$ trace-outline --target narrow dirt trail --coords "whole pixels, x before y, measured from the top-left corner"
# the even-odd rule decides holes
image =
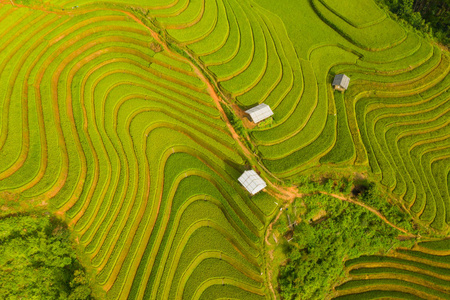
[[[265,170],[265,172],[280,181],[282,181],[269,172],[257,159],[256,154],[252,153],[244,144],[240,135],[235,130],[221,105],[221,103],[227,104],[218,93],[218,86],[217,82],[212,83],[204,74],[207,70],[200,69],[201,63],[188,53],[190,59],[187,58],[175,52],[169,48],[166,41],[162,39],[159,35],[132,13],[121,10],[117,10],[125,14],[138,23],[147,28],[153,38],[160,44],[167,53],[176,59],[187,63],[191,66],[194,72],[198,77],[206,86],[209,94],[213,100],[232,137],[239,147],[244,155],[252,164],[253,168],[257,169],[256,164]],[[294,187],[286,188],[281,187],[274,184],[269,180],[266,184],[276,191],[275,194],[277,198],[288,200],[298,197],[298,192]],[[198,64],[195,64],[191,61],[194,61]]]
[[[362,207],[372,212],[384,222],[388,225],[396,229],[405,234],[411,238],[415,238],[419,236],[413,234],[389,221],[381,212],[370,206],[366,204],[344,196],[332,193],[322,191],[318,191],[318,193],[330,196],[343,201],[349,202]],[[315,193],[309,194],[303,194],[296,191],[290,190],[284,190],[285,193],[283,194],[285,197],[281,198],[289,201],[284,206],[284,208],[289,206],[295,198],[301,198],[307,196],[313,195]],[[268,227],[265,240],[268,245],[271,245],[268,239],[269,234],[270,236],[270,230],[272,229],[272,225],[277,221],[282,212],[281,210],[273,221],[268,225]],[[274,193],[273,196],[277,196]]]
[[[278,220],[286,207],[292,204],[296,197],[291,197],[287,203],[282,207],[273,220],[268,226],[266,230],[265,238],[264,239],[265,243],[263,247],[265,248],[268,246],[272,246],[272,245],[269,241],[269,237],[272,232],[273,228],[273,226]],[[276,293],[273,287],[272,282],[272,278],[273,272],[271,268],[271,263],[269,262],[267,257],[264,259],[266,260],[265,265],[265,272],[267,276],[267,283],[271,292],[273,296],[273,299],[277,299]],[[270,261],[273,261],[273,255],[270,255],[270,252],[268,252]]]
[[[398,226],[389,221],[383,214],[374,208],[365,204],[349,198],[339,195],[331,193],[323,192],[322,191],[319,193],[323,194],[334,197],[334,198],[338,199],[358,205],[370,211],[376,215],[383,221],[388,225],[404,233],[409,237],[413,238],[417,237],[417,236]]]

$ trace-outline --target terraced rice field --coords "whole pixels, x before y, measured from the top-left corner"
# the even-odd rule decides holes
[[[450,55],[393,21],[370,0],[350,1],[344,10],[334,0],[289,1],[183,0],[131,1],[52,0],[48,6],[32,9],[2,1],[0,5],[0,183],[0,192],[19,194],[23,198],[48,203],[69,222],[97,273],[97,280],[111,299],[198,299],[227,298],[266,299],[269,294],[263,273],[261,247],[265,228],[276,207],[270,195],[250,198],[236,180],[247,164],[246,153],[230,131],[218,101],[238,104],[243,110],[264,101],[275,113],[273,126],[249,130],[257,158],[269,172],[280,178],[290,178],[321,164],[336,167],[347,165],[368,166],[375,177],[405,204],[416,218],[442,232],[449,231],[450,148],[449,109]],[[350,89],[343,94],[331,90],[333,75],[343,72],[351,78]],[[436,283],[437,289],[423,289],[423,295],[440,295],[445,292],[442,282],[449,278],[426,273],[423,278]]]
[[[166,6],[152,7],[143,13],[163,29],[168,39],[185,51],[213,78],[224,97],[245,109],[263,102],[269,105],[275,113],[273,127],[252,129],[251,136],[261,161],[270,172],[279,178],[291,178],[320,164],[335,167],[350,165],[369,166],[374,177],[405,204],[416,218],[440,231],[448,231],[450,198],[449,193],[450,180],[448,111],[450,79],[449,75],[450,67],[449,54],[412,32],[405,29],[391,19],[370,0],[352,1],[341,7],[339,1],[325,0],[312,0],[301,5],[287,1],[224,1],[207,0],[203,1],[167,1]],[[344,94],[332,91],[331,84],[334,74],[345,73],[351,78],[350,89]]]
[[[345,300],[346,299],[378,299],[384,297],[388,297],[398,299],[450,299],[450,239],[434,242],[427,242],[416,245],[412,250],[402,249],[398,249],[388,256],[364,256],[346,262],[347,271],[349,276],[347,281],[336,287],[333,299]]]
[[[98,282],[112,299],[156,298],[161,299],[190,298],[209,298],[214,295],[228,294],[251,299],[263,299],[265,294],[261,266],[259,244],[266,217],[275,206],[272,201],[250,199],[235,179],[240,175],[244,162],[205,84],[187,60],[161,48],[152,36],[152,32],[127,12],[109,10],[87,9],[77,14],[49,13],[3,4],[0,9],[2,47],[0,53],[1,89],[0,190],[21,195],[22,199],[47,202],[71,224],[96,272]]]

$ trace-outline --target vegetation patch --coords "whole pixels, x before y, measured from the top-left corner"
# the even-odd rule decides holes
[[[275,226],[282,235],[289,230],[293,230],[293,237],[288,241],[281,238],[280,245],[284,249],[287,260],[280,267],[278,279],[280,294],[284,299],[293,299],[299,297],[310,299],[323,299],[337,281],[342,279],[344,275],[344,260],[354,258],[364,254],[386,253],[393,247],[412,245],[412,241],[401,242],[397,238],[399,231],[386,224],[376,215],[359,206],[322,194],[317,194],[296,200],[282,216]]]
[[[84,268],[78,261],[70,239],[70,234],[65,223],[47,213],[39,212],[3,215],[0,219],[0,295],[2,299],[28,298],[32,299],[92,299],[88,276]]]

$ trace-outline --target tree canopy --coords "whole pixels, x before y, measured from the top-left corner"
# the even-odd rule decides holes
[[[391,11],[417,29],[428,34],[432,34],[442,43],[447,46],[450,46],[450,0],[377,0],[380,2],[388,6]]]
[[[330,289],[344,274],[344,260],[354,258],[365,254],[384,253],[401,245],[406,246],[412,245],[413,241],[401,241],[397,239],[399,232],[385,223],[373,213],[357,205],[322,194],[314,194],[301,199],[297,199],[292,207],[296,208],[287,210],[285,218],[281,217],[277,226],[277,230],[286,236],[292,236],[288,243],[284,238],[284,247],[287,260],[280,267],[278,279],[280,294],[283,299],[295,299],[301,295],[301,299],[323,299]],[[404,224],[404,218],[409,220],[409,216],[400,211],[397,222]],[[370,190],[363,195],[366,201],[370,198],[379,196]],[[287,225],[297,219],[298,224],[292,227]],[[299,216],[291,211],[300,212]],[[386,200],[378,198],[378,202]]]
[[[84,269],[77,260],[75,252],[69,239],[69,232],[63,222],[54,217],[44,213],[30,213],[21,215],[12,214],[0,218],[0,299],[68,299],[72,300],[79,299],[91,299],[91,289]]]

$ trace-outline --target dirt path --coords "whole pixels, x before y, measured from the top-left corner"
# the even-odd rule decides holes
[[[169,54],[178,60],[188,63],[192,68],[194,72],[202,82],[206,85],[208,93],[209,93],[227,126],[233,139],[237,142],[243,153],[250,161],[254,160],[254,156],[247,147],[243,144],[239,135],[238,135],[228,119],[220,103],[225,103],[221,98],[216,92],[215,88],[211,82],[207,79],[202,71],[190,60],[184,57],[179,54],[172,51],[168,46],[166,41],[164,40],[155,32],[137,17],[133,14],[129,12],[125,11],[120,11],[125,14],[143,26],[148,29],[151,35],[158,43],[162,45],[163,49]]]
[[[148,29],[152,37],[160,44],[167,53],[176,59],[187,63],[191,66],[197,76],[206,86],[209,94],[213,100],[232,137],[239,147],[244,155],[252,164],[252,168],[258,169],[257,165],[269,175],[279,181],[282,181],[265,168],[257,159],[257,155],[249,150],[244,144],[240,135],[239,136],[227,117],[220,103],[228,104],[223,99],[224,97],[222,93],[221,94],[216,81],[207,79],[205,75],[207,72],[200,62],[194,57],[188,53],[190,60],[181,55],[171,50],[168,46],[166,41],[162,39],[159,35],[132,13],[123,10],[119,10],[141,25]],[[283,188],[274,184],[269,180],[267,181],[268,186],[276,191],[276,197],[287,200],[297,197],[298,193],[295,188]],[[195,65],[192,61],[196,61]]]
[[[287,203],[282,207],[276,216],[273,220],[268,226],[266,230],[265,238],[265,242],[264,249],[268,246],[272,246],[272,245],[269,241],[269,237],[272,232],[273,228],[273,224],[277,222],[279,218],[282,214],[285,208],[292,204],[296,197],[291,197]],[[270,266],[271,266],[266,256],[266,261],[265,266],[267,278],[267,283],[271,292],[272,292],[273,298],[273,299],[277,299],[276,293],[273,287],[272,282],[272,276],[273,272]],[[273,261],[273,255],[270,255],[270,251],[269,250],[269,255],[270,261]],[[273,252],[273,248],[271,251]],[[265,255],[265,253],[262,254]]]
[[[256,127],[258,125],[250,121],[248,116],[242,108],[241,108],[236,104],[230,104],[231,107],[236,114],[242,121],[243,124],[245,128],[250,129],[252,129]]]
[[[414,238],[419,237],[413,234],[389,221],[381,212],[370,206],[366,204],[344,196],[332,193],[321,191],[317,192],[323,194],[336,198],[343,201],[349,202],[362,207],[370,211],[376,215],[384,222],[388,225],[400,231],[405,234],[409,237]],[[289,206],[295,198],[300,198],[314,194],[304,194],[300,193],[294,188],[289,188],[283,189],[278,187],[278,190],[282,192],[282,194],[276,194],[270,191],[267,191],[275,197],[283,199],[288,200],[288,204],[283,207]],[[279,216],[282,212],[281,211],[268,227],[268,230],[272,228],[272,224],[273,224],[278,220]],[[267,239],[268,234],[266,237],[266,243],[270,244]]]
[[[338,199],[358,205],[370,211],[376,215],[383,221],[388,225],[404,233],[409,237],[413,238],[417,237],[417,236],[400,227],[399,227],[391,222],[380,212],[374,208],[365,204],[352,199],[339,195],[320,191],[322,192],[319,193],[323,194],[334,197],[334,198]]]

